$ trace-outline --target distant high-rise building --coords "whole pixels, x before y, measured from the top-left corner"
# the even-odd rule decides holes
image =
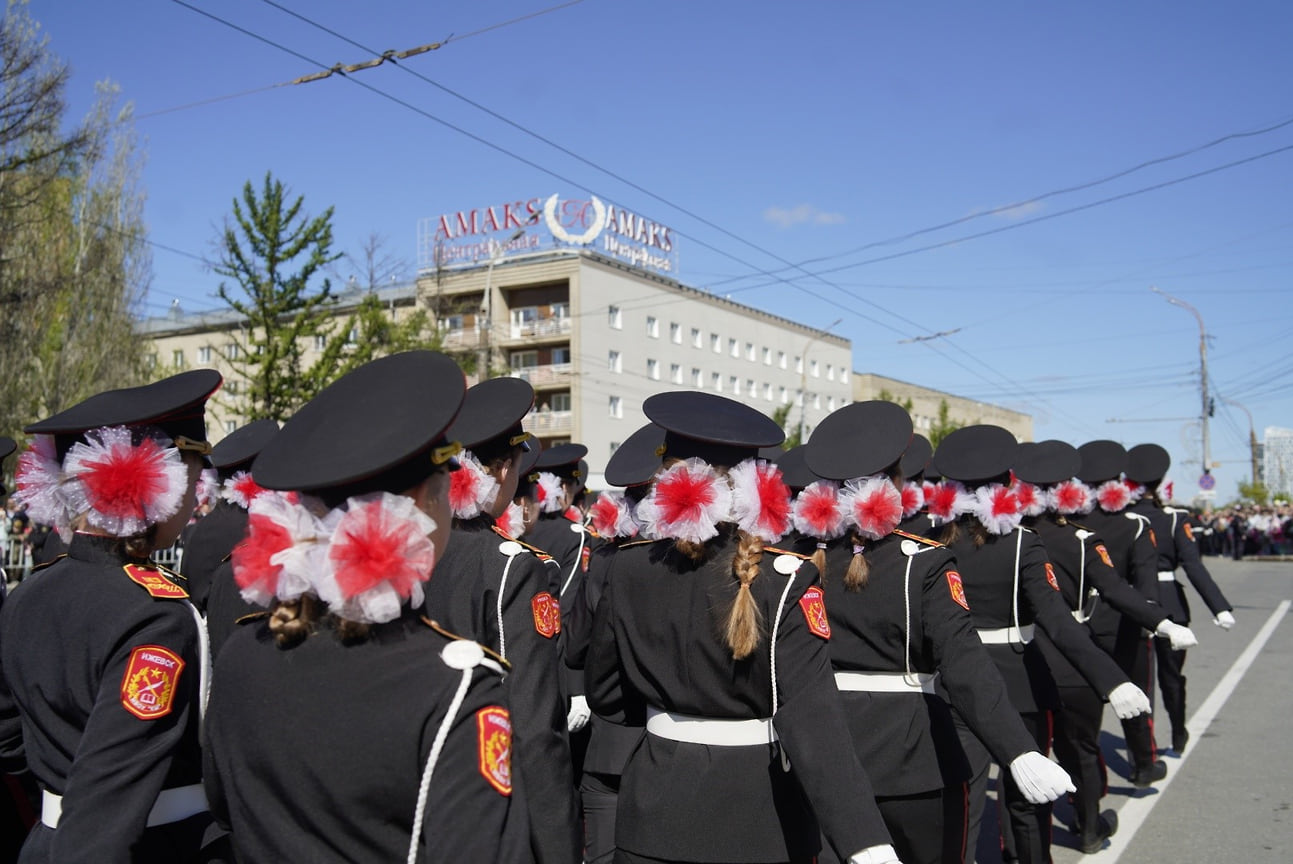
[[[1270,426],[1264,429],[1264,443],[1262,449],[1262,482],[1273,495],[1279,494],[1285,497],[1293,497],[1293,429]]]

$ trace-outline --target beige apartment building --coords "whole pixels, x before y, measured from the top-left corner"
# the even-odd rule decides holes
[[[911,402],[910,412],[917,432],[927,435],[938,419],[941,404],[946,401],[949,420],[966,425],[985,423],[1000,426],[1014,434],[1020,442],[1033,441],[1033,421],[1031,415],[963,397],[915,384],[870,373],[854,372],[851,398],[855,401],[878,399],[884,393],[900,403]]]

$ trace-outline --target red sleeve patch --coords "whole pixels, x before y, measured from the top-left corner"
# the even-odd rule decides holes
[[[1149,535],[1152,545],[1156,547],[1157,545],[1156,536],[1154,531],[1151,527],[1149,530]]]
[[[1096,544],[1094,548],[1105,565],[1112,568],[1114,566],[1107,549],[1103,544]]]
[[[559,602],[550,593],[545,591],[533,596],[531,603],[535,629],[538,633],[546,638],[552,638],[561,632],[561,622]]]
[[[490,706],[477,711],[479,770],[486,781],[502,795],[510,796],[512,792],[511,769],[511,746],[512,728],[508,711],[500,706]]]
[[[1054,590],[1059,591],[1060,589],[1052,564],[1046,561],[1045,568],[1047,581]]]
[[[591,554],[591,547],[585,545],[582,550],[581,555],[581,566],[582,572],[586,573],[588,571]]]
[[[823,592],[820,587],[814,586],[804,592],[799,601],[803,613],[809,630],[815,635],[828,640],[831,635],[831,631],[825,605]]]
[[[153,568],[130,564],[125,564],[122,568],[129,578],[142,587],[152,596],[156,598],[181,599],[189,597],[188,591],[168,579],[158,570]]]
[[[1191,542],[1195,542],[1194,532],[1191,524],[1187,522],[1183,525],[1185,535]]]
[[[962,578],[958,571],[950,570],[945,572],[951,596],[954,601],[969,612],[969,607],[963,584]]]
[[[162,646],[148,645],[136,647],[132,652],[121,685],[121,701],[123,708],[138,718],[144,720],[157,719],[170,713],[173,707],[176,687],[185,663],[177,654]]]

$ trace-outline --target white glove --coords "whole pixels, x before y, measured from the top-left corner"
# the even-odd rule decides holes
[[[1057,764],[1037,751],[1029,751],[1022,754],[1010,763],[1010,771],[1015,782],[1029,802],[1035,804],[1044,804],[1054,801],[1067,792],[1075,792],[1076,788],[1067,772]]]
[[[1149,714],[1152,710],[1151,704],[1145,693],[1131,682],[1126,682],[1117,686],[1109,693],[1107,698],[1117,717],[1122,721],[1143,714]]]
[[[885,844],[866,848],[851,856],[848,860],[848,864],[901,864],[893,845]]]
[[[1165,618],[1154,631],[1156,636],[1169,638],[1172,650],[1180,651],[1198,645],[1198,639],[1190,628],[1175,623]]]
[[[575,695],[570,698],[570,707],[567,719],[568,732],[576,732],[582,729],[588,722],[592,714],[585,696]]]
[[[1227,631],[1234,627],[1236,621],[1231,611],[1220,611],[1214,619],[1214,623],[1218,626]]]

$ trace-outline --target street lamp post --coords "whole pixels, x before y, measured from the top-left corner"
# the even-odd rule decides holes
[[[803,445],[805,432],[807,404],[807,382],[808,358],[808,349],[822,337],[828,334],[830,330],[842,323],[843,318],[838,318],[825,328],[817,333],[806,342],[801,359],[801,380],[800,397],[802,401],[801,406],[801,413],[798,430],[799,443]]]
[[[1202,460],[1204,474],[1209,474],[1211,470],[1209,421],[1210,405],[1208,389],[1206,329],[1201,315],[1195,307],[1155,287],[1150,290],[1164,297],[1171,304],[1185,309],[1194,315],[1198,324],[1200,333],[1199,341],[1201,389]]]
[[[1255,428],[1252,414],[1244,405],[1232,399],[1221,397],[1223,402],[1237,407],[1244,411],[1248,418],[1250,432],[1249,437],[1250,451],[1251,475],[1251,482],[1255,484],[1259,483],[1258,473],[1257,440],[1255,434]]]

